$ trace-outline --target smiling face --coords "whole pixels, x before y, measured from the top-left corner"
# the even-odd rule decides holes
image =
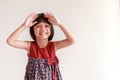
[[[36,37],[37,38],[42,40],[47,39],[48,39],[49,35],[50,37],[51,31],[51,25],[47,23],[43,22],[42,22],[38,23],[38,24],[34,26],[33,31],[34,29],[34,33]]]
[[[30,27],[30,34],[32,38],[32,39],[36,41],[36,38],[43,39],[48,39],[48,41],[52,40],[52,39],[54,35],[54,30],[53,26],[48,20],[48,18],[44,17],[44,13],[40,13],[39,15],[38,13],[39,17],[33,21],[39,22],[34,25]]]

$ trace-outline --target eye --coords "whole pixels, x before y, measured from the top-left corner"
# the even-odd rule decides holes
[[[49,27],[49,25],[45,25],[45,27]]]
[[[36,26],[34,27],[41,27],[38,25]]]

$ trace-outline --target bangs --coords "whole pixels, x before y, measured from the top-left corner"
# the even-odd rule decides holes
[[[38,17],[34,20],[34,22],[37,21],[37,22],[34,26],[41,22],[44,22],[49,24],[52,25],[48,20],[48,18],[44,17],[44,13],[40,13],[42,14],[37,14],[40,16]]]

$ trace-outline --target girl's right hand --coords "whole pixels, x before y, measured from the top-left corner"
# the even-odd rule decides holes
[[[37,23],[37,21],[34,22],[34,21],[39,15],[36,13],[30,13],[26,19],[25,20],[23,24],[26,28],[29,27],[30,27]]]

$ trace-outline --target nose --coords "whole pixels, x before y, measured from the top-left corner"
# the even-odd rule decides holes
[[[41,25],[41,29],[44,30],[45,28],[44,24],[42,27]]]

